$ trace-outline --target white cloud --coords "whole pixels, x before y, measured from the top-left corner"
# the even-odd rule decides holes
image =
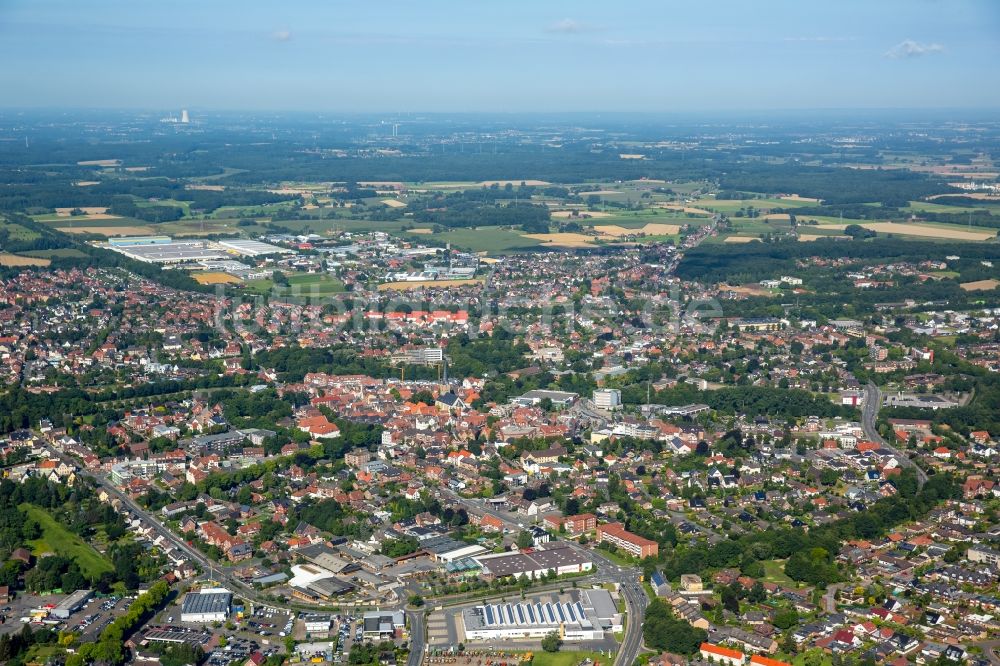
[[[911,58],[941,53],[945,50],[942,44],[934,43],[922,43],[911,39],[907,39],[894,46],[885,53],[885,57],[892,59],[898,59]]]
[[[290,30],[281,29],[283,30],[278,30],[272,33],[272,39],[279,42],[286,42],[292,40],[292,34]]]
[[[569,18],[565,18],[550,25],[547,29],[547,32],[569,34],[577,34],[585,31],[585,26],[573,19]]]

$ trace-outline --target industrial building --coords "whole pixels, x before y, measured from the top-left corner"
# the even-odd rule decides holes
[[[549,571],[554,571],[558,575],[591,571],[594,567],[592,557],[587,553],[564,542],[555,542],[546,545],[544,549],[539,549],[522,552],[480,556],[472,558],[482,566],[482,577],[488,580],[510,576],[517,577],[524,575],[532,580],[547,575]]]
[[[559,407],[567,407],[573,404],[579,396],[577,393],[546,390],[537,389],[529,391],[522,395],[512,399],[512,403],[527,407],[539,405],[544,399],[549,399],[554,406]]]
[[[403,611],[375,611],[364,612],[362,623],[364,638],[369,640],[394,639],[400,638],[405,624],[405,617]]]
[[[226,258],[227,254],[224,250],[205,241],[174,241],[164,237],[151,237],[144,242],[142,238],[118,239],[109,240],[108,248],[131,258],[145,263],[166,264],[177,264],[191,262]],[[112,241],[120,242],[112,245]],[[125,240],[125,244],[120,243]]]
[[[276,254],[296,254],[293,250],[253,240],[233,239],[228,240],[221,240],[217,243],[224,248],[243,256],[254,257]]]
[[[581,590],[577,599],[543,603],[539,601],[518,603],[486,604],[465,609],[461,614],[466,640],[489,640],[540,639],[554,632],[564,641],[602,640],[608,631],[612,633],[622,630],[622,617],[609,593],[604,589]]]
[[[188,593],[182,602],[181,621],[194,623],[224,622],[229,616],[232,593],[224,588],[207,588],[197,592]]]
[[[60,619],[67,619],[75,612],[83,608],[93,595],[93,590],[89,589],[80,589],[70,594],[51,610],[50,614],[54,617]]]

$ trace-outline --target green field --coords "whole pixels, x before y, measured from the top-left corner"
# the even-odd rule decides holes
[[[764,581],[773,583],[788,587],[794,588],[800,586],[796,582],[786,575],[784,571],[784,561],[772,560],[765,560],[762,564],[764,565],[765,573]]]
[[[9,222],[0,217],[0,229],[7,230],[9,240],[14,241],[30,241],[39,238],[39,234],[32,230],[17,224]]]
[[[243,283],[243,287],[246,292],[260,294],[269,294],[281,297],[321,297],[343,292],[345,287],[342,282],[334,277],[327,274],[286,274],[291,288],[275,288],[273,281],[269,279],[251,280]]]
[[[59,248],[61,249],[42,250],[22,252],[26,256],[51,259],[54,258],[84,258],[88,256],[83,252],[74,248]]]
[[[442,233],[428,234],[407,234],[407,237],[418,242],[422,240],[443,243],[450,243],[457,248],[465,249],[471,251],[482,251],[490,253],[499,253],[535,247],[541,244],[537,240],[524,237],[518,232],[498,227],[479,227],[454,229]]]
[[[18,508],[40,524],[43,532],[42,537],[31,542],[33,552],[36,556],[46,552],[52,552],[75,560],[86,577],[95,578],[103,573],[112,571],[113,567],[106,559],[80,537],[72,533],[56,521],[54,517],[40,507],[23,502]]]
[[[743,208],[752,207],[758,210],[785,209],[816,206],[816,203],[793,200],[768,198],[762,199],[729,200],[707,197],[695,201],[688,205],[695,208],[702,208],[718,212],[729,213],[735,212]]]
[[[933,213],[963,214],[967,215],[970,212],[989,212],[990,209],[997,210],[997,206],[991,202],[984,202],[983,207],[972,207],[951,205],[944,203],[917,201],[911,201],[908,207],[899,209],[902,211],[912,213],[926,212]],[[947,201],[947,199],[942,199],[939,201]]]
[[[327,274],[290,274],[288,278],[290,286],[311,293],[316,292],[320,294],[335,293],[344,291],[344,284],[339,280],[334,277]]]
[[[606,666],[610,666],[614,661],[613,657],[607,657],[597,652],[589,651],[561,651],[554,653],[550,653],[540,650],[532,653],[533,655],[532,666],[577,666],[586,659],[590,659],[596,664],[600,664]]]

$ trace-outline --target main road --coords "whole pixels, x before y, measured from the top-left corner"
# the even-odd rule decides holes
[[[869,382],[865,389],[865,397],[862,412],[862,426],[867,439],[891,451],[902,465],[912,467],[915,471],[919,486],[922,487],[928,479],[927,475],[921,467],[915,463],[906,455],[887,442],[879,433],[875,424],[882,398],[881,392],[874,383]]]

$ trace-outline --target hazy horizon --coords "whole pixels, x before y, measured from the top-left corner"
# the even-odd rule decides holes
[[[692,3],[643,0],[610,11],[606,3],[557,1],[542,3],[387,2],[377,5],[301,1],[266,5],[223,0],[212,2],[139,3],[126,1],[13,0],[0,7],[0,56],[9,66],[0,71],[3,108],[65,108],[343,113],[670,113],[790,111],[985,110],[1000,109],[1000,4],[987,0],[897,0],[829,3],[780,0],[763,5],[726,0]]]

